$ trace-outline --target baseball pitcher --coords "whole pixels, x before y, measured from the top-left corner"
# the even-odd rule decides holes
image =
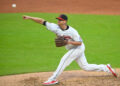
[[[111,73],[116,77],[117,77],[117,75],[115,71],[110,65],[110,64],[105,65],[103,64],[99,65],[93,64],[89,64],[86,59],[85,55],[84,51],[85,53],[85,46],[82,39],[81,38],[81,37],[77,31],[78,30],[76,30],[72,27],[68,25],[67,26],[68,18],[65,14],[61,14],[60,16],[56,18],[58,21],[58,23],[57,24],[53,23],[51,23],[41,18],[27,16],[23,16],[24,19],[29,19],[34,21],[45,26],[46,28],[56,34],[58,36],[55,39],[55,41],[56,47],[60,47],[65,46],[68,51],[62,58],[56,70],[50,78],[47,78],[49,79],[42,84],[46,85],[50,85],[57,84],[58,82],[57,77],[58,79],[58,77],[63,71],[67,66],[71,64],[71,62],[75,60],[82,69],[88,71],[102,71],[106,72]]]

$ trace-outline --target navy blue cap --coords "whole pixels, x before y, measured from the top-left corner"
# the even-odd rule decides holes
[[[68,18],[65,14],[61,14],[60,16],[55,19],[62,20],[64,21],[65,19],[67,22]]]

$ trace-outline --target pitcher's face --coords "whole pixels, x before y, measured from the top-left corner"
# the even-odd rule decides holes
[[[58,25],[64,25],[68,22],[66,20],[58,20]]]

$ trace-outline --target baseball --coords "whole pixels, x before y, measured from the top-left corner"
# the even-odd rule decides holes
[[[16,6],[16,4],[12,4],[12,7],[15,8]]]

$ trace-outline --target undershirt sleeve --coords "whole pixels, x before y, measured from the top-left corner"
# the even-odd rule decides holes
[[[46,26],[46,22],[48,21],[44,21],[43,24],[45,26]]]

